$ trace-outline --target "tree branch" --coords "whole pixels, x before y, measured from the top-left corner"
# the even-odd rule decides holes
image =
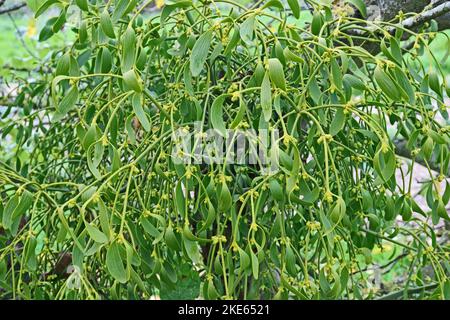
[[[450,12],[450,1],[447,1],[435,7],[421,13],[414,17],[409,18],[404,20],[402,24],[403,26],[404,27],[409,29],[417,26],[443,15],[448,12]]]
[[[4,9],[0,10],[0,14],[10,13],[11,12],[16,11],[26,6],[26,3],[20,3],[22,4],[18,4],[9,8]],[[0,7],[4,4],[5,0],[0,0]]]
[[[407,295],[420,293],[420,292],[426,290],[424,291],[432,290],[438,287],[440,285],[438,284],[429,284],[431,285],[427,285],[420,287],[410,288],[397,291],[383,296],[375,300],[395,300],[402,297],[404,294],[406,289]]]

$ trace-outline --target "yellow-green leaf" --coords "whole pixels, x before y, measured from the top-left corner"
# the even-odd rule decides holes
[[[118,282],[122,283],[126,283],[128,279],[126,271],[120,253],[120,248],[118,242],[113,242],[107,250],[106,259],[106,265],[109,272]]]
[[[124,73],[132,69],[135,63],[136,55],[136,35],[134,29],[129,26],[128,27],[124,34],[122,38],[122,58],[121,56],[122,62],[122,72]]]
[[[190,67],[191,73],[193,77],[197,77],[202,71],[207,59],[212,39],[213,35],[213,31],[209,30],[200,36],[193,47],[192,52],[190,59]]]
[[[263,112],[265,121],[267,122],[271,120],[272,114],[272,92],[270,80],[268,71],[266,72],[261,85],[261,105]]]
[[[381,67],[377,66],[374,71],[374,77],[376,81],[376,82],[382,91],[391,99],[395,101],[401,100],[400,99],[400,94],[398,89],[396,85],[390,77]]]
[[[137,93],[133,95],[132,100],[132,104],[134,112],[137,118],[144,129],[146,132],[150,131],[151,127],[150,123],[142,105],[142,95]]]
[[[300,5],[298,0],[288,0],[289,7],[290,7],[293,13],[294,17],[298,19],[300,16]]]
[[[227,132],[225,124],[223,118],[223,104],[228,95],[227,94],[223,94],[216,98],[213,103],[211,107],[211,121],[212,127],[216,130],[224,137],[226,137],[226,132]]]
[[[142,92],[143,88],[142,85],[142,81],[137,73],[132,69],[123,74],[123,77],[124,83],[128,88],[133,90],[139,93]]]
[[[86,228],[86,229],[90,237],[96,242],[100,243],[104,243],[108,242],[108,240],[107,236],[96,227],[88,223],[85,224]]]
[[[113,25],[108,11],[106,10],[105,10],[101,13],[100,18],[100,24],[103,31],[109,38],[115,38],[115,34]]]
[[[279,88],[285,91],[286,89],[286,85],[285,76],[283,68],[283,66],[279,60],[279,59],[275,58],[271,58],[270,60],[269,58],[268,64],[269,74],[270,78],[277,88]]]

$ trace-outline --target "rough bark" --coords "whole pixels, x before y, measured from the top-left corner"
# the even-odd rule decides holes
[[[439,29],[444,30],[450,28],[450,13],[447,7],[450,5],[450,1],[436,0],[412,0],[414,1],[406,0],[365,0],[368,13],[369,19],[379,19],[385,21],[393,20],[397,14],[401,11],[405,13],[413,12],[421,14],[423,16],[418,20],[422,23],[434,19],[438,22]],[[435,9],[440,8],[440,11]],[[432,14],[433,9],[435,12]]]
[[[365,2],[368,9],[368,13],[369,15],[373,14],[378,15],[380,19],[385,21],[393,19],[397,15],[399,11],[408,12],[419,12],[423,10],[430,2],[429,0],[412,0],[414,1],[406,0],[366,0]]]

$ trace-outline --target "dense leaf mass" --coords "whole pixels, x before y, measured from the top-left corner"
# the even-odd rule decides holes
[[[52,71],[23,84],[16,99],[19,113],[1,126],[3,139],[14,139],[17,155],[0,164],[0,296],[8,298],[147,299],[154,294],[172,298],[187,278],[194,288],[186,288],[186,297],[245,299],[300,299],[373,298],[382,294],[373,290],[373,252],[388,245],[395,246],[391,261],[404,260],[408,266],[403,294],[407,297],[409,288],[422,297],[442,298],[450,295],[448,243],[438,237],[433,226],[449,219],[446,209],[450,196],[450,185],[443,183],[449,167],[449,127],[440,125],[437,117],[449,119],[444,97],[450,90],[438,62],[424,68],[419,58],[422,54],[434,57],[428,46],[434,35],[433,25],[414,32],[402,28],[398,21],[373,22],[350,15],[355,9],[365,14],[363,1],[348,1],[344,7],[312,4],[313,14],[301,10],[298,1],[258,1],[258,5],[245,6],[236,1],[197,1],[183,0],[168,2],[158,14],[148,15],[143,9],[153,1],[45,1],[36,11],[37,17],[51,8],[60,12],[57,18],[50,19],[40,34],[43,41],[63,29],[76,35],[73,45],[60,48],[45,68]],[[279,169],[269,173],[262,163],[248,164],[219,163],[183,164],[173,162],[174,132],[192,133],[200,122],[202,131],[213,128],[225,136],[228,129],[280,131],[279,144],[273,152],[279,156]],[[410,179],[416,160],[441,169],[439,176],[431,173],[423,188],[429,210],[421,209],[412,196]],[[406,139],[413,159],[406,162],[397,155],[393,140],[399,137]],[[379,46],[380,55],[364,48]],[[414,44],[407,47],[404,38]]]

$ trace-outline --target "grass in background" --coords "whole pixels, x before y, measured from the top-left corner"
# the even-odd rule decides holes
[[[43,42],[38,42],[39,33],[46,21],[51,16],[39,18],[37,21],[31,12],[26,12],[16,13],[10,16],[6,15],[0,15],[0,66],[3,66],[0,70],[0,77],[5,76],[11,71],[10,68],[21,69],[31,69],[44,61],[49,53],[56,48],[62,48],[61,43],[66,43],[70,40],[71,32],[63,31],[53,36],[49,41]]]

